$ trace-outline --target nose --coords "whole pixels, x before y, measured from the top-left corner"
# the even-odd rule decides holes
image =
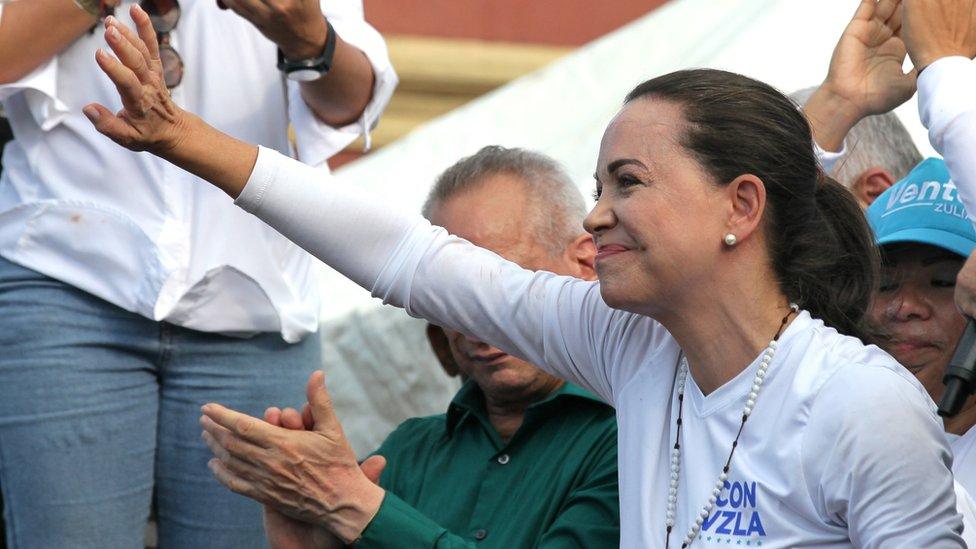
[[[590,212],[589,212],[584,220],[584,227],[587,232],[594,236],[604,233],[615,225],[617,221],[609,199],[602,195]]]
[[[893,320],[902,322],[914,320],[927,320],[932,315],[932,307],[922,294],[915,289],[910,284],[905,284],[897,290],[885,310],[888,317]]]

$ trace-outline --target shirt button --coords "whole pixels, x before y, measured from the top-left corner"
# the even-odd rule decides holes
[[[508,454],[503,454],[499,456],[498,455],[497,461],[499,464],[504,465],[508,464],[510,460],[510,458]]]
[[[482,540],[486,538],[487,536],[487,531],[484,529],[480,529],[475,532],[474,536],[476,540]]]

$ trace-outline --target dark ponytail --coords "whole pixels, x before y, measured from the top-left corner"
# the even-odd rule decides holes
[[[838,331],[869,341],[873,338],[864,318],[878,273],[878,256],[865,218],[854,198],[837,182],[824,175],[816,158],[809,124],[793,102],[767,84],[730,72],[706,69],[674,72],[642,83],[627,96],[627,102],[644,97],[658,97],[682,105],[687,127],[681,143],[721,185],[726,185],[741,174],[753,174],[763,181],[768,196],[764,222],[773,269],[786,296]]]

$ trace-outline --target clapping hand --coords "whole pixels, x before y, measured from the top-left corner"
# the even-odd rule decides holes
[[[211,469],[219,481],[233,491],[256,500],[291,518],[324,527],[344,543],[350,543],[359,537],[379,508],[385,492],[363,473],[345,437],[324,384],[324,374],[316,371],[310,378],[307,386],[308,408],[311,430],[293,430],[277,426],[215,404],[204,405],[201,419],[204,440],[217,457],[210,462]]]
[[[291,518],[268,505],[263,505],[263,511],[265,532],[271,549],[329,549],[345,547],[341,540],[322,527]],[[292,430],[310,430],[315,427],[310,408],[306,403],[301,413],[291,408],[281,410],[276,407],[268,408],[264,414],[264,420],[270,424]],[[366,477],[378,486],[380,476],[386,464],[385,458],[374,454],[359,465]]]

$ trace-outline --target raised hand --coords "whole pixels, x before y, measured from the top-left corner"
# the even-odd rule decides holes
[[[896,0],[862,0],[834,50],[824,85],[834,93],[856,105],[863,115],[879,114],[890,111],[906,101],[914,94],[916,87],[916,75],[914,71],[906,73],[902,69],[906,54],[906,47],[900,36],[902,17],[900,2]]]
[[[211,469],[220,482],[233,491],[271,506],[289,517],[325,527],[346,544],[358,538],[378,510],[385,492],[368,479],[358,464],[332,408],[331,400],[325,387],[323,372],[315,372],[309,379],[307,393],[313,428],[309,431],[289,430],[231,410],[217,404],[207,404],[203,409],[204,439],[217,458],[210,461]]]
[[[124,108],[116,114],[98,103],[88,105],[82,110],[97,130],[125,148],[136,151],[147,151],[162,155],[176,146],[186,132],[187,114],[173,102],[165,85],[157,40],[148,15],[137,5],[133,5],[129,11],[136,26],[135,33],[112,16],[106,19],[105,38],[116,57],[99,48],[95,60],[116,86]]]
[[[972,0],[904,0],[904,27],[902,32],[909,54],[916,69],[921,70],[940,58],[951,56],[964,56],[970,58],[976,57],[976,3]]]
[[[832,55],[826,79],[811,97],[804,109],[812,124],[816,141],[827,150],[838,150],[851,127],[866,116],[888,112],[906,101],[914,94],[916,87],[916,72],[903,72],[902,66],[906,56],[906,47],[899,35],[902,23],[902,13],[899,0],[862,0],[836,46]]]

